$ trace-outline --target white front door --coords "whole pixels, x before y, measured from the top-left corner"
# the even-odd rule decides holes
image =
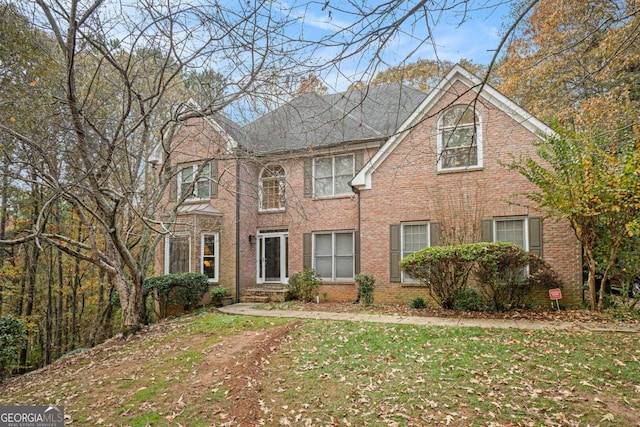
[[[284,284],[288,283],[288,233],[284,232],[276,233],[262,233],[257,236],[257,260],[258,272],[257,270],[258,283],[263,283]]]

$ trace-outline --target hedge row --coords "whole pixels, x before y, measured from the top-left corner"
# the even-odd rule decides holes
[[[470,278],[474,278],[475,286],[488,308],[499,310],[505,310],[523,306],[533,290],[538,287],[548,289],[562,286],[560,278],[544,260],[510,243],[497,242],[495,243],[481,243],[428,247],[414,253],[401,260],[400,266],[405,273],[418,280],[425,285],[432,299],[442,307],[448,309],[456,308],[457,302],[460,298],[469,299]]]

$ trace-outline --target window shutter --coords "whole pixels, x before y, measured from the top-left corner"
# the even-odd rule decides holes
[[[401,229],[400,224],[391,224],[390,227],[390,282],[401,282],[401,274],[399,265],[401,252],[400,249],[400,235]]]
[[[311,233],[303,233],[303,268],[312,268],[312,237]]]
[[[429,241],[430,246],[436,246],[440,245],[440,238],[441,224],[438,222],[430,222],[430,243]]]
[[[363,166],[364,157],[364,153],[361,151],[357,151],[359,152],[354,153],[354,167],[356,175],[362,168]]]
[[[481,240],[484,242],[493,242],[493,220],[489,219],[482,221],[482,235]]]
[[[543,256],[542,221],[540,217],[530,217],[528,221],[529,225],[529,252],[541,257]]]
[[[313,159],[304,159],[304,172],[303,170],[304,177],[304,197],[309,198],[313,196],[313,177],[312,173],[313,165]]]
[[[170,176],[171,175],[169,183],[169,202],[176,202],[177,200],[177,174],[173,174],[173,168],[171,168],[171,166],[167,172]]]
[[[209,178],[210,186],[210,198],[217,198],[218,194],[218,161],[214,160],[210,162],[210,174]]]
[[[354,236],[354,265],[355,273],[356,275],[360,273],[361,272],[360,259],[360,233],[355,231]]]

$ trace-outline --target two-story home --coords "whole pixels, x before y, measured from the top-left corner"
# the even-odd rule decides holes
[[[536,155],[532,143],[552,132],[547,126],[460,66],[454,67],[439,85],[428,94],[398,84],[378,86],[323,96],[308,92],[242,128],[220,116],[189,120],[178,129],[169,149],[176,176],[166,197],[166,207],[184,198],[176,220],[165,224],[169,232],[157,255],[156,274],[192,271],[208,274],[212,283],[230,287],[237,301],[247,296],[252,288],[285,288],[290,275],[309,266],[324,279],[320,293],[324,298],[347,301],[356,297],[354,276],[362,271],[376,275],[376,302],[404,303],[414,296],[426,296],[425,290],[399,269],[398,262],[405,256],[426,246],[479,241],[509,241],[544,257],[562,277],[565,283],[563,303],[581,303],[581,248],[567,223],[542,217],[528,206],[522,194],[532,187],[525,178],[502,165],[521,155]]]

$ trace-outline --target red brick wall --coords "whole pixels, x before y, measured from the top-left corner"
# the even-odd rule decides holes
[[[503,167],[498,162],[507,162],[521,155],[533,155],[532,141],[537,137],[502,112],[485,103],[478,104],[481,119],[484,161],[482,170],[437,173],[436,141],[438,112],[455,101],[453,96],[446,96],[426,114],[426,118],[398,146],[372,176],[372,189],[362,191],[362,270],[375,274],[377,278],[376,301],[406,302],[413,296],[427,294],[424,289],[389,282],[389,224],[422,220],[441,222],[443,227],[467,225],[476,241],[480,240],[480,227],[482,218],[529,215],[536,216],[535,211],[523,206],[527,200],[515,194],[531,189],[531,184],[522,176]],[[580,247],[567,224],[545,219],[543,229],[544,258],[561,274],[566,283],[564,303],[579,304],[581,300],[581,275]],[[463,87],[458,87],[458,93],[464,93]],[[459,101],[471,100],[469,95]]]
[[[377,277],[375,300],[379,302],[405,303],[413,296],[427,296],[423,288],[389,281],[389,225],[409,221],[436,221],[441,223],[444,238],[448,236],[449,242],[480,241],[481,219],[509,216],[538,216],[534,210],[526,207],[526,199],[516,195],[530,188],[528,181],[517,173],[508,170],[498,163],[508,162],[514,157],[533,154],[532,142],[537,137],[506,114],[481,101],[477,106],[481,119],[484,163],[482,170],[438,173],[436,148],[437,120],[440,110],[454,102],[455,94],[445,96],[425,115],[425,119],[413,129],[372,175],[372,188],[353,195],[327,199],[313,199],[303,197],[303,159],[310,154],[242,162],[238,176],[235,159],[221,161],[218,168],[221,181],[217,198],[210,202],[224,214],[217,219],[187,218],[182,227],[195,235],[192,248],[194,270],[199,272],[200,235],[201,231],[218,231],[220,235],[220,282],[235,291],[236,176],[240,179],[240,283],[242,288],[256,285],[256,245],[249,243],[249,235],[256,235],[261,229],[286,228],[289,233],[289,275],[303,270],[303,234],[321,231],[358,230],[358,205],[360,197],[361,271],[373,273]],[[544,257],[561,275],[566,282],[563,304],[579,304],[581,300],[581,268],[580,247],[567,224],[546,219],[543,226]],[[198,153],[224,155],[220,140],[208,125],[194,120],[193,126],[183,126],[176,138],[176,163],[196,159]],[[261,168],[268,163],[277,163],[284,167],[287,179],[287,206],[285,212],[267,213],[258,211],[258,179]],[[348,301],[356,297],[355,283],[326,283],[319,292],[323,299]],[[163,249],[162,244],[157,256],[156,273],[162,273]],[[378,148],[365,149],[365,164]],[[338,149],[331,153],[324,151],[315,155],[342,154],[344,150]],[[548,294],[539,295],[539,302],[548,303]],[[466,88],[455,85],[454,90],[463,94]]]

